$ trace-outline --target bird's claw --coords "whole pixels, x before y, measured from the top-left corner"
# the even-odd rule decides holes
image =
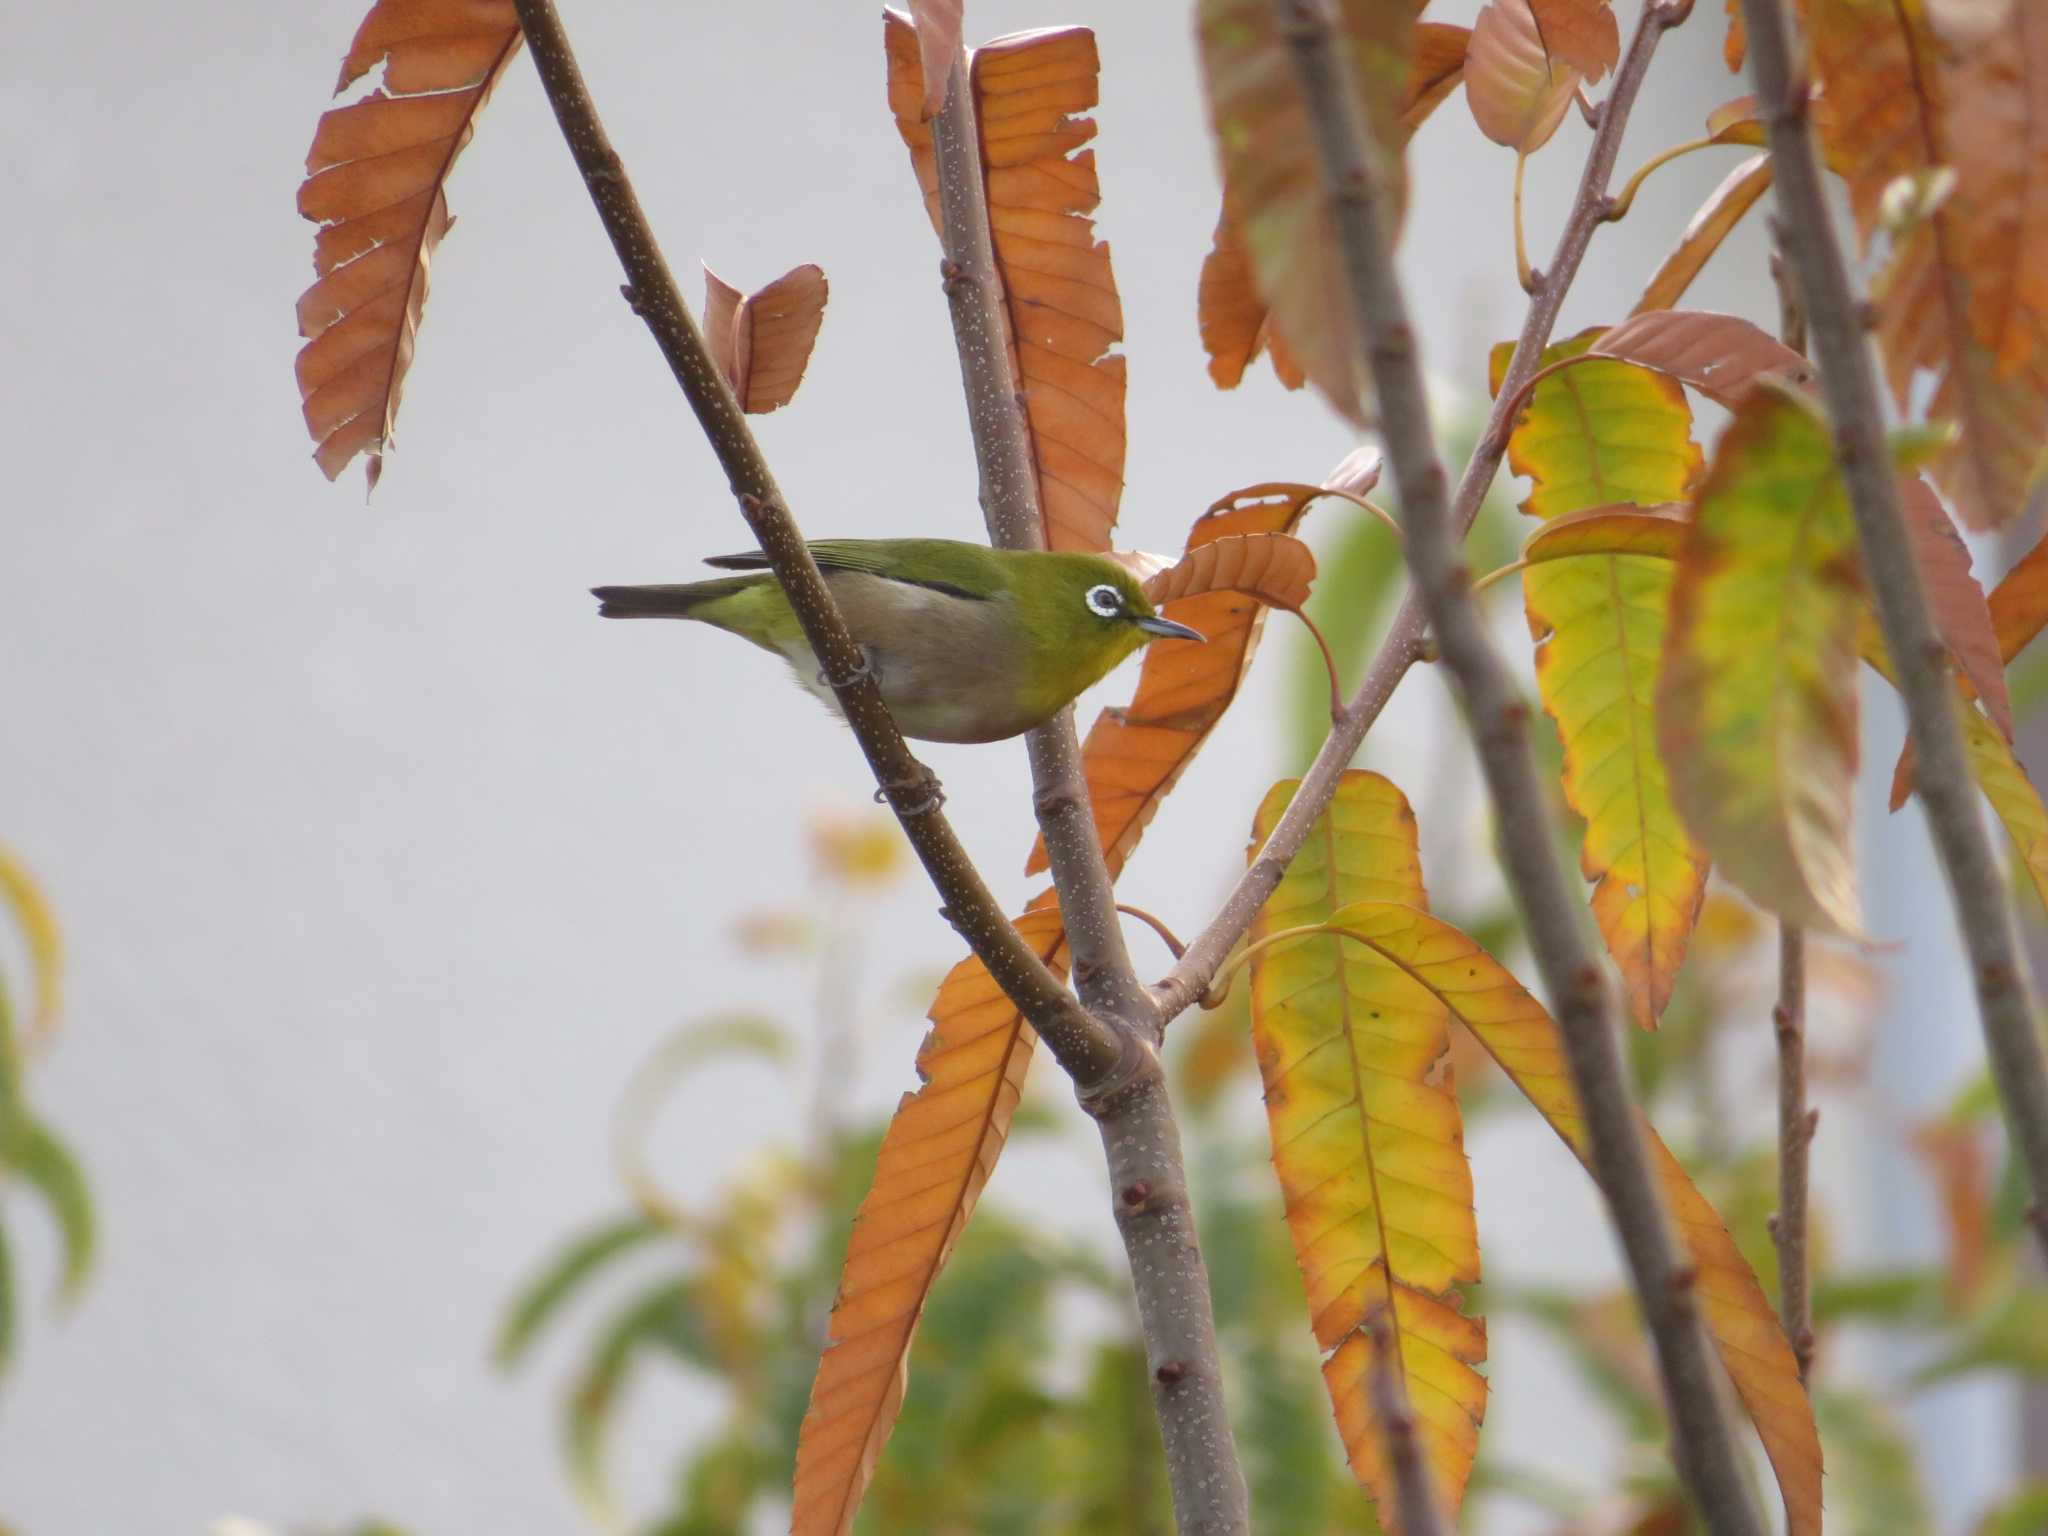
[[[854,686],[865,680],[879,680],[873,653],[868,647],[862,645],[859,649],[860,661],[857,667],[843,678],[835,680],[829,674],[822,666],[815,677],[821,686],[838,689]]]
[[[883,781],[874,792],[874,803],[890,805],[902,818],[915,817],[937,812],[945,804],[945,794],[938,778],[929,767],[918,762],[916,774],[910,777]]]

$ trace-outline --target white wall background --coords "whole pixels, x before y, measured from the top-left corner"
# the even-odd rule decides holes
[[[789,808],[866,800],[857,751],[757,653],[699,633],[597,624],[586,586],[687,577],[699,556],[746,543],[710,454],[618,288],[619,275],[526,62],[510,71],[452,185],[460,225],[443,248],[394,454],[374,503],[313,469],[290,373],[312,232],[292,211],[304,150],[363,2],[11,7],[0,77],[0,834],[47,880],[73,953],[68,1030],[33,1091],[88,1161],[105,1222],[104,1262],[81,1309],[57,1324],[42,1303],[53,1254],[37,1219],[9,1207],[31,1293],[23,1359],[0,1395],[0,1517],[29,1536],[189,1536],[227,1513],[323,1523],[378,1509],[429,1536],[575,1530],[553,1451],[549,1370],[507,1387],[485,1370],[488,1327],[513,1278],[564,1229],[614,1201],[603,1130],[623,1077],[661,1030],[729,1003],[800,1009],[804,983],[734,964],[721,914],[785,900],[804,876]],[[830,273],[833,303],[802,396],[758,429],[808,532],[976,534],[975,481],[933,245],[883,102],[877,7],[804,0],[696,5],[564,4],[593,89],[675,263],[707,258],[745,287],[809,260]],[[1249,480],[1318,476],[1351,445],[1333,415],[1257,377],[1223,396],[1204,377],[1192,299],[1217,200],[1185,8],[984,0],[969,7],[973,35],[1086,19],[1102,36],[1101,232],[1115,245],[1132,361],[1125,542],[1169,550],[1212,496]],[[1505,213],[1512,159],[1478,138],[1458,97],[1418,139],[1404,263],[1431,361],[1449,388],[1479,391],[1479,346],[1518,323]],[[1249,810],[1278,767],[1268,667],[1160,818],[1125,884],[1130,898],[1191,929],[1237,862]],[[1606,1272],[1611,1253],[1583,1184],[1539,1128],[1477,1143],[1487,1240],[1532,1275]],[[1594,246],[1562,330],[1620,315],[1672,232],[1725,169],[1725,155],[1675,166]],[[932,750],[960,828],[1006,899],[1024,897],[1025,757],[1008,747]],[[1738,90],[1719,66],[1719,7],[1705,6],[1659,62],[1622,159],[1630,166]],[[1555,1360],[1497,1334],[1493,1435],[1588,1478],[1584,1425],[1552,1401]],[[708,1105],[675,1145],[708,1178],[796,1118],[764,1082]],[[1107,1233],[1087,1157],[1006,1165],[995,1190]],[[1940,1015],[1949,1044],[1911,1069],[1912,1092],[1933,1100],[1974,1052],[1964,994],[1944,975],[1915,1003],[1916,1026]],[[881,975],[947,964],[955,943],[915,889],[890,906]],[[1586,137],[1574,118],[1531,172],[1532,246],[1542,260]],[[1422,776],[1435,680],[1420,676],[1374,742],[1375,764]],[[920,1023],[907,1005],[876,1030],[861,1091],[877,1106],[905,1087]],[[1759,300],[1756,230],[1695,291],[1712,308]],[[678,1400],[633,1442],[628,1483],[645,1490],[698,1404]],[[1879,902],[1887,931],[1946,940],[1940,915]],[[1942,1467],[1951,1513],[1975,1507],[1979,1474]]]

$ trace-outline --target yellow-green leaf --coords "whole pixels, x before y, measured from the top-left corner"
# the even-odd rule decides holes
[[[2048,810],[2012,748],[1993,723],[1971,704],[1959,703],[1958,712],[1971,771],[2013,844],[2028,879],[2044,904],[2048,904]]]
[[[1565,751],[1564,794],[1586,826],[1581,861],[1602,938],[1620,968],[1632,1013],[1646,1027],[1653,1026],[1669,1000],[1704,895],[1708,862],[1679,819],[1656,746],[1655,707],[1673,572],[1668,560],[1608,554],[1536,565],[1524,574],[1523,587],[1541,697],[1558,728]],[[1684,499],[1701,463],[1684,389],[1676,380],[1629,362],[1597,360],[1575,363],[1537,384],[1510,437],[1510,465],[1533,482],[1523,510],[1548,520],[1618,503],[1658,508]],[[1544,365],[1579,354],[1604,333],[1595,329],[1549,349]]]
[[[1335,408],[1356,424],[1366,424],[1369,390],[1311,127],[1271,0],[1201,0],[1198,10],[1199,43],[1212,125],[1218,142],[1225,180],[1225,215],[1242,241],[1272,328],[1295,361]],[[1397,209],[1404,199],[1402,112],[1416,34],[1415,7],[1383,0],[1342,0],[1335,7],[1361,115],[1371,132],[1369,152],[1379,180]]]
[[[1718,1214],[1646,1122],[1641,1126],[1665,1205],[1695,1273],[1694,1289],[1707,1330],[1772,1463],[1785,1505],[1789,1536],[1815,1536],[1820,1531],[1821,1448],[1795,1360],[1771,1304]],[[1363,901],[1339,910],[1331,918],[1445,1004],[1589,1169],[1589,1136],[1578,1106],[1558,1028],[1547,1013],[1507,970],[1457,929],[1411,906]]]
[[[1720,440],[1695,510],[1673,592],[1656,722],[1676,801],[1688,825],[1730,879],[1759,904],[1804,927],[1854,935],[1860,925],[1851,819],[1858,746],[1855,663],[1862,598],[1856,537],[1824,421],[1804,400],[1766,384],[1747,398]]]
[[[52,1033],[60,1010],[63,949],[60,931],[53,912],[29,871],[4,846],[0,846],[0,908],[10,912],[25,942],[30,968],[31,987],[29,1016],[24,1041],[30,1046]]]
[[[1486,1396],[1483,1323],[1462,1314],[1454,1287],[1479,1279],[1479,1254],[1459,1107],[1449,1075],[1446,1006],[1366,946],[1318,935],[1283,941],[1252,956],[1252,1019],[1277,1172],[1334,1410],[1356,1477],[1388,1511],[1394,1491],[1365,1385],[1373,1351],[1367,1321],[1385,1319],[1391,1353],[1417,1420],[1420,1443],[1444,1509],[1456,1512],[1470,1472]],[[1252,940],[1328,921],[1346,904],[1368,899],[1420,907],[1425,901],[1413,814],[1399,789],[1377,774],[1345,773],[1332,800],[1253,925]],[[1252,847],[1262,845],[1299,786],[1290,779],[1270,790],[1256,817]]]

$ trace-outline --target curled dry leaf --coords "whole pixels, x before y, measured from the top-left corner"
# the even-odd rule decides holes
[[[805,263],[744,298],[706,265],[705,338],[714,360],[747,414],[770,413],[789,402],[800,384],[821,324],[830,288],[818,266]]]
[[[1269,306],[1272,327],[1328,402],[1355,425],[1367,423],[1369,390],[1311,128],[1274,7],[1266,0],[1203,0],[1198,9],[1199,42],[1209,110],[1223,165],[1226,217],[1244,244],[1258,296]],[[1368,151],[1395,207],[1406,201],[1400,113],[1417,31],[1410,7],[1353,0],[1338,8],[1337,21],[1345,36],[1357,100],[1370,132]]]
[[[1107,245],[1095,238],[1092,216],[1100,195],[1090,143],[1097,125],[1080,113],[1098,100],[1098,60],[1094,34],[1085,27],[1018,33],[973,50],[969,71],[984,166],[984,188],[1014,372],[1022,391],[1049,548],[1107,550],[1121,495],[1125,457],[1125,361],[1110,350],[1122,337],[1122,313]],[[898,12],[884,11],[890,102],[936,229],[940,226],[937,177],[930,129],[923,119],[924,74],[915,27]]]
[[[1644,507],[1625,503],[1590,508],[1557,516],[1541,525],[1524,544],[1521,559],[1527,566],[1586,556],[1648,556],[1675,561],[1683,546],[1691,518],[1691,508],[1683,503]]]
[[[1489,0],[1475,20],[1464,68],[1467,97],[1476,123],[1487,137],[1526,155],[1546,144],[1563,117],[1584,74],[1567,56],[1545,43],[1549,36],[1589,59],[1599,55],[1586,41],[1594,35],[1594,19],[1578,13],[1598,9],[1618,51],[1618,30],[1611,12],[1586,0]]]
[[[1227,591],[1248,595],[1271,607],[1297,612],[1310,594],[1316,571],[1314,556],[1303,542],[1285,533],[1254,533],[1221,537],[1189,550],[1178,563],[1146,582],[1144,591],[1155,607],[1205,593]]]
[[[1699,209],[1647,285],[1631,314],[1638,315],[1654,310],[1674,308],[1715,251],[1769,189],[1775,177],[1769,154],[1756,155],[1734,168]]]
[[[1381,479],[1384,457],[1380,449],[1369,445],[1363,445],[1352,450],[1324,479],[1321,488],[1346,497],[1363,497],[1370,494]]]
[[[1208,637],[1205,644],[1164,639],[1146,647],[1137,689],[1129,706],[1104,709],[1083,742],[1083,766],[1099,838],[1112,872],[1120,869],[1158,809],[1230,705],[1253,655],[1268,609],[1256,599],[1231,591],[1211,591],[1169,603],[1164,616],[1190,625]],[[1268,483],[1237,490],[1218,500],[1191,528],[1182,559],[1210,542],[1250,533],[1292,533],[1321,488],[1293,483]],[[1027,874],[1048,867],[1042,839],[1028,856]]]
[[[475,118],[522,41],[512,0],[377,0],[359,28],[340,72],[337,94],[382,65],[382,82],[360,100],[328,111],[319,121],[298,195],[298,211],[321,226],[314,242],[315,283],[297,301],[298,332],[307,340],[296,360],[297,382],[318,465],[331,481],[357,454],[368,452],[368,483],[374,488],[391,435],[427,295],[430,260],[452,222],[443,193],[447,175],[473,133]]]
[[[1590,348],[1592,354],[1633,362],[1687,383],[1726,407],[1735,408],[1762,377],[1773,376],[1803,388],[1811,385],[1816,375],[1809,361],[1744,318],[1711,312],[1655,310],[1638,314],[1600,336]]]

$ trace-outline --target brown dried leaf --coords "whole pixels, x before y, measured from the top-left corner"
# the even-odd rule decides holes
[[[705,337],[714,360],[747,413],[764,414],[789,403],[801,381],[821,323],[829,289],[821,268],[805,263],[744,299],[706,266]]]
[[[907,0],[912,23],[916,29],[924,87],[925,111],[927,118],[936,117],[944,108],[949,86],[951,69],[960,45],[962,26],[962,0]]]
[[[1732,410],[1762,377],[1773,376],[1802,387],[1811,386],[1815,375],[1809,361],[1744,318],[1703,311],[1654,310],[1638,314],[1602,335],[1589,350],[1593,354],[1633,362],[1681,380]]]
[[[1309,597],[1316,572],[1315,558],[1307,546],[1287,533],[1256,533],[1218,538],[1189,551],[1179,562],[1145,584],[1145,596],[1157,607],[1203,593],[1229,591],[1253,597],[1268,606],[1296,612]]]
[[[1226,212],[1220,212],[1209,252],[1202,265],[1198,288],[1198,320],[1210,376],[1219,389],[1236,388],[1249,364],[1268,349],[1276,376],[1287,390],[1299,390],[1306,378],[1270,326],[1266,306],[1257,294],[1248,258]]]
[[[1922,9],[1832,1],[1811,8],[1814,64],[1833,103],[1832,120],[1818,125],[1847,182],[1850,202],[1865,247],[1885,223],[1886,193],[1897,181],[1953,172],[1954,188],[1941,205],[1892,235],[1892,255],[1873,291],[1879,314],[1878,337],[1895,397],[1902,408],[1918,395],[1918,374],[1936,376],[1929,413],[1959,423],[1961,436],[1930,470],[1969,528],[1999,527],[2019,516],[2043,467],[2041,445],[2048,436],[2048,220],[2041,206],[2048,183],[2048,15],[2039,5],[2012,5],[1967,36],[1936,37]]]
[[[1472,33],[1469,28],[1444,23],[1420,22],[1416,30],[1414,50],[1400,111],[1400,126],[1404,139],[1411,137],[1462,80]]]
[[[1083,742],[1083,764],[1099,838],[1113,874],[1120,869],[1163,801],[1230,705],[1254,652],[1267,610],[1256,599],[1231,591],[1212,591],[1171,602],[1164,616],[1194,627],[1208,638],[1205,644],[1164,638],[1146,648],[1136,695],[1128,707],[1105,709]],[[1192,527],[1185,547],[1189,555],[1210,542],[1245,534],[1292,532],[1321,488],[1292,483],[1268,483],[1245,488],[1219,499]],[[1025,869],[1031,874],[1047,867],[1043,840],[1035,844]]]
[[[888,103],[898,130],[908,150],[929,220],[935,233],[942,230],[936,159],[931,129],[925,114],[926,95],[920,38],[912,20],[899,11],[885,8],[883,14]]]
[[[298,195],[299,212],[322,226],[315,241],[315,282],[297,301],[298,333],[307,340],[295,363],[305,422],[317,445],[315,461],[331,481],[359,453],[368,452],[368,481],[374,489],[391,435],[425,302],[431,256],[451,224],[443,190],[449,170],[472,135],[477,114],[522,41],[511,0],[377,0],[357,31],[336,86],[337,94],[382,64],[384,82],[361,100],[326,112],[319,121]]]
[[[791,1536],[847,1536],[902,1404],[910,1347],[931,1285],[963,1230],[1007,1137],[1036,1037],[979,961],[969,956],[948,972],[929,1013],[932,1027],[916,1057],[922,1087],[902,1099],[882,1142],[871,1186],[855,1218],[811,1398],[798,1439]],[[1055,972],[1065,972],[1064,928],[1050,891],[1017,920],[1017,929]]]
[[[1675,307],[1710,257],[1773,183],[1774,171],[1769,154],[1759,154],[1737,166],[1700,208],[1648,284],[1631,315]]]
[[[1574,33],[1560,4],[1554,16],[1547,0],[1488,0],[1475,21],[1465,63],[1466,94],[1476,123],[1489,139],[1525,154],[1540,148],[1551,137],[1569,105],[1582,77],[1580,70],[1545,45],[1546,27],[1555,29],[1561,42]]]
[[[1551,56],[1578,71],[1588,83],[1596,83],[1619,62],[1620,42],[1618,23],[1606,0],[1532,0],[1532,10]]]
[[[1942,639],[2003,735],[2012,740],[2013,722],[1999,638],[1985,595],[1971,568],[1971,555],[1931,485],[1921,476],[1909,476],[1900,480],[1900,493],[1908,533],[1931,610]]]

